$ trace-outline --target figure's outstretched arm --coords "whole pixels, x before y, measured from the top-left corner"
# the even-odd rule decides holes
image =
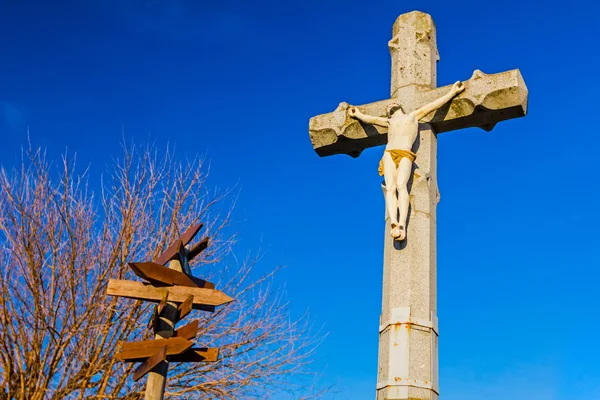
[[[348,107],[348,115],[353,118],[357,119],[366,123],[386,127],[388,126],[388,118],[376,117],[370,115],[364,114],[356,107]]]
[[[418,121],[423,118],[433,111],[437,110],[449,101],[453,99],[456,95],[466,90],[462,82],[457,81],[452,87],[450,91],[445,95],[429,104],[425,105],[414,112],[415,117]]]

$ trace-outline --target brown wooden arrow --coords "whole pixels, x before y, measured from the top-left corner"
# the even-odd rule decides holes
[[[190,277],[182,272],[163,266],[163,265],[151,262],[143,262],[139,263],[128,263],[131,269],[140,277],[154,284],[172,285],[176,285],[192,287],[199,287]]]
[[[189,296],[186,300],[181,303],[178,308],[179,313],[178,318],[180,320],[184,318],[192,310],[193,304],[193,296]]]
[[[155,261],[155,263],[162,265],[164,265],[172,259],[176,257],[178,254],[177,250],[181,242],[180,240],[177,240],[169,246],[164,252],[159,255]]]
[[[192,304],[194,309],[206,309],[202,306],[217,306],[226,304],[235,300],[222,292],[214,289],[200,288],[196,288],[181,286],[174,286],[156,287],[136,281],[110,279],[107,288],[107,294],[110,295],[156,302],[160,302],[166,290],[170,302],[183,303],[189,296],[193,296]]]
[[[123,343],[121,350],[117,353],[116,358],[122,361],[131,362],[145,361],[149,357],[155,356],[153,355],[162,348],[166,348],[166,355],[176,355],[186,351],[192,346],[192,342],[182,337],[172,337],[167,339],[161,339],[149,340],[138,342],[133,342]]]
[[[186,316],[187,316],[192,309],[193,306],[195,310],[196,309],[211,312],[215,312],[215,306],[204,305],[200,305],[194,306],[193,303],[193,296],[189,296],[185,301],[181,303],[178,307],[179,314],[178,315],[178,320],[182,320]]]
[[[190,249],[188,256],[188,261],[190,261],[194,258],[200,254],[208,247],[209,243],[209,237],[205,237],[199,242]]]
[[[175,332],[174,336],[177,337],[181,337],[188,340],[195,338],[198,332],[199,326],[199,322],[198,320],[194,320],[188,324],[177,329]]]
[[[178,285],[182,286],[206,288],[212,289],[216,286],[208,281],[188,275],[182,272],[151,262],[143,262],[139,263],[127,263],[137,276],[156,285]]]
[[[147,329],[151,329],[152,327],[152,331],[156,331],[157,324],[159,317],[157,311],[158,306],[156,306],[153,308],[153,312],[151,317],[147,325]]]
[[[180,236],[179,240],[182,241],[184,246],[188,244],[196,235],[203,226],[202,222],[197,224],[193,225],[189,228]]]
[[[154,309],[153,314],[148,324],[148,329],[153,328],[154,332],[155,331],[157,330],[157,326],[160,315],[167,304],[168,292],[165,292],[160,302]]]
[[[158,264],[164,265],[169,261],[174,258],[178,255],[179,242],[182,242],[183,246],[187,245],[195,236],[198,232],[203,226],[203,224],[200,223],[193,225],[189,228],[176,240],[164,251],[161,253],[155,261]]]
[[[158,350],[152,356],[148,358],[134,371],[133,376],[134,381],[137,381],[143,377],[160,363],[167,360],[167,348],[163,347]]]
[[[167,305],[167,303],[169,292],[165,292],[158,305],[156,309],[156,312],[158,316],[159,316]]]
[[[168,357],[170,362],[213,362],[218,361],[219,352],[219,348],[191,348],[186,351],[180,354]]]

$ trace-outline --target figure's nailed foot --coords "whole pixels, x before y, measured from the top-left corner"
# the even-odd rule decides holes
[[[398,233],[396,236],[392,235],[397,241],[403,241],[406,237],[406,232],[404,226],[400,226],[396,228],[398,232]]]
[[[395,239],[396,239],[401,235],[401,231],[397,224],[391,224],[391,226],[390,235]]]

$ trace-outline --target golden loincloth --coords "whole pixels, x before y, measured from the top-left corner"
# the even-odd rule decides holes
[[[384,155],[386,151],[390,154],[392,158],[397,168],[402,158],[406,157],[413,163],[416,158],[416,154],[409,150],[402,150],[397,149],[393,150],[385,150]],[[384,169],[383,156],[380,161],[378,171],[380,176],[384,176]]]

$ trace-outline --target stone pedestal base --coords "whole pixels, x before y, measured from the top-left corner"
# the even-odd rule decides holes
[[[406,400],[410,399],[437,400],[439,394],[437,368],[438,335],[437,318],[433,313],[431,320],[422,320],[411,317],[410,307],[401,307],[392,309],[392,319],[385,325],[380,326],[379,372],[377,386],[377,400]]]

